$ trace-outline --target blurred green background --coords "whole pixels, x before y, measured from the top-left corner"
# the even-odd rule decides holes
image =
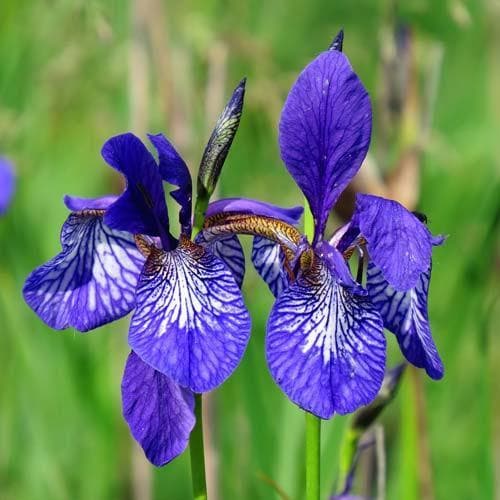
[[[76,499],[188,499],[191,491],[188,452],[163,469],[153,469],[133,443],[121,415],[120,380],[126,354],[127,319],[85,335],[49,330],[24,304],[20,292],[27,273],[59,251],[58,233],[67,213],[61,201],[64,194],[95,196],[120,190],[120,181],[99,156],[101,144],[110,136],[130,129],[143,136],[146,131],[166,133],[195,170],[218,112],[241,76],[248,76],[245,110],[240,128],[220,181],[220,196],[246,195],[282,204],[302,203],[301,196],[279,160],[276,125],[286,93],[300,69],[328,44],[341,26],[346,30],[345,50],[375,102],[373,152],[381,152],[381,57],[384,47],[384,28],[390,20],[394,2],[337,0],[228,2],[221,0],[192,1],[2,0],[0,7],[0,152],[16,162],[19,187],[10,211],[0,222],[0,496],[1,500]],[[407,373],[397,399],[383,415],[387,462],[387,499],[486,499],[499,498],[500,421],[498,367],[500,360],[500,343],[498,339],[500,256],[500,1],[410,0],[400,3],[397,18],[412,27],[419,62],[418,85],[427,89],[427,63],[432,59],[436,98],[430,106],[433,118],[422,167],[419,209],[428,215],[432,232],[450,235],[445,246],[436,250],[429,306],[434,335],[447,371],[442,382],[433,382],[417,371]],[[303,414],[286,400],[269,377],[264,358],[264,326],[273,298],[249,266],[244,292],[253,316],[253,333],[245,358],[233,377],[212,395],[209,405],[209,480],[214,499],[277,499],[276,483],[293,499],[303,497]],[[326,499],[335,481],[339,440],[347,419],[336,417],[323,424],[322,493]],[[394,149],[378,158],[384,171],[390,170]],[[391,336],[391,363],[401,359]]]

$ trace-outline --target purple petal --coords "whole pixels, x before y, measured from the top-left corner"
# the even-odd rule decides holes
[[[182,388],[167,377],[146,364],[132,350],[127,360],[122,382],[122,396],[123,414],[133,436],[140,444],[150,462],[157,466],[163,466],[181,454],[187,447],[190,435],[195,423],[193,394],[187,390]]]
[[[297,225],[303,212],[303,207],[283,208],[272,204],[251,199],[243,198],[227,198],[218,200],[209,204],[206,213],[206,217],[210,217],[219,213],[224,213],[233,212],[241,214],[249,214],[270,217],[279,219],[289,224]]]
[[[340,283],[352,293],[359,295],[367,295],[367,291],[358,283],[354,279],[346,261],[342,254],[336,248],[325,241],[321,241],[316,247],[316,252],[324,261],[332,273],[337,276]]]
[[[192,187],[191,176],[188,167],[172,145],[162,133],[155,135],[147,135],[157,150],[159,155],[159,167],[160,173],[164,181],[165,181],[179,188],[171,192],[171,196],[179,203],[180,207],[179,219],[183,233],[190,238],[191,232]]]
[[[147,261],[137,287],[137,306],[130,325],[129,342],[134,351],[146,362],[169,377],[182,386],[199,393],[209,391],[219,385],[234,371],[242,357],[249,339],[250,329],[250,317],[245,307],[239,287],[226,265],[218,258],[198,245],[183,238],[178,248],[171,252],[153,251]]]
[[[242,287],[245,270],[245,256],[240,241],[236,235],[228,236],[217,239],[207,240],[203,232],[199,232],[195,239],[196,243],[206,248],[213,254],[224,262],[233,275],[240,289]]]
[[[306,275],[300,276],[277,300],[271,312],[267,328],[266,350],[268,365],[275,381],[290,399],[304,409],[322,418],[328,419],[336,412],[342,414],[350,413],[373,400],[380,389],[384,375],[386,345],[381,318],[369,300],[363,297],[352,295],[338,283],[336,278],[324,263],[318,259],[317,265]]]
[[[165,249],[169,249],[175,246],[175,242],[169,233],[169,222],[160,172],[155,160],[139,138],[130,133],[114,136],[106,142],[102,149],[102,155],[105,161],[125,176],[127,183],[126,189],[116,202],[110,206],[105,215],[105,223],[111,228],[137,234],[144,234],[152,236],[160,236]]]
[[[283,291],[289,286],[289,281],[288,274],[284,268],[285,260],[285,256],[279,244],[262,237],[255,237],[253,241],[252,253],[251,258],[255,268],[260,276],[266,283],[275,297],[279,297]]]
[[[109,195],[101,197],[93,198],[84,198],[67,195],[64,198],[64,203],[66,207],[70,210],[75,212],[85,210],[105,210],[113,203],[119,198],[114,195]]]
[[[62,329],[73,327],[80,331],[87,331],[126,315],[135,306],[135,289],[144,259],[135,246],[133,236],[128,233],[112,230],[103,223],[102,216],[84,212],[70,215],[63,226],[61,234],[62,251],[50,261],[34,270],[27,279],[23,291],[25,300],[43,321],[53,328]]]
[[[409,362],[420,368],[424,368],[429,376],[434,379],[441,379],[444,373],[444,368],[431,334],[427,308],[428,291],[431,272],[431,267],[425,272],[421,274],[415,288],[403,292],[397,291],[387,283],[381,272],[374,264],[370,263],[367,272],[367,287],[373,303],[380,313],[386,328],[395,334],[403,354]]]
[[[289,94],[282,112],[279,129],[281,156],[287,168],[307,198],[316,222],[315,242],[322,236],[330,210],[341,193],[359,169],[369,147],[371,131],[371,107],[368,94],[354,71],[345,55],[338,51],[328,51],[322,53],[302,71]]]
[[[367,246],[370,258],[382,272],[386,280],[396,289],[404,291],[415,287],[422,273],[428,270],[430,265],[433,237],[425,225],[418,218],[397,202],[372,195],[358,194],[356,200],[356,209],[352,221],[354,226],[358,227],[367,242]]]
[[[13,167],[11,163],[4,158],[0,157],[0,215],[4,214],[9,206],[14,193],[15,188],[16,180]]]

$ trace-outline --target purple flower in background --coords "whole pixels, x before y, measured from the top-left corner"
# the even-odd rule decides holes
[[[0,215],[3,215],[7,210],[11,202],[14,193],[16,181],[13,166],[7,159],[0,157]]]
[[[126,178],[126,189],[121,195],[90,199],[66,197],[65,204],[72,212],[64,224],[61,233],[62,251],[47,263],[34,270],[27,279],[23,292],[27,304],[53,329],[73,327],[84,332],[118,319],[133,310],[128,339],[132,350],[126,364],[122,384],[123,413],[133,435],[141,444],[149,460],[156,465],[163,465],[185,450],[195,421],[193,393],[202,393],[216,388],[234,371],[243,356],[250,335],[250,318],[240,291],[244,270],[244,257],[237,237],[230,236],[207,242],[201,237],[192,242],[192,180],[187,166],[168,140],[161,134],[148,136],[158,153],[158,163],[137,136],[127,133],[109,139],[102,148],[102,157]],[[219,121],[207,147],[212,153],[204,155],[204,179],[210,181],[209,192],[213,187],[239,122],[244,90],[244,80],[236,89],[222,116],[229,126],[225,127]],[[170,194],[179,205],[180,238],[171,235],[163,182],[177,186]],[[218,154],[217,141],[226,147],[223,157]]]
[[[235,230],[256,235],[252,255],[254,265],[277,298],[268,319],[266,347],[268,365],[275,381],[291,400],[307,411],[327,420],[335,413],[345,414],[371,402],[379,391],[384,375],[386,352],[384,326],[396,334],[403,353],[410,362],[426,369],[430,376],[437,379],[443,375],[443,367],[430,333],[427,312],[427,296],[433,246],[442,243],[443,238],[435,238],[418,218],[395,201],[358,193],[353,219],[328,239],[324,235],[328,217],[337,200],[361,166],[369,147],[371,132],[371,108],[369,96],[344,54],[339,51],[341,44],[321,54],[304,69],[291,89],[283,109],[279,128],[281,156],[288,170],[306,197],[314,219],[314,234],[311,244],[286,220],[271,220],[272,215],[260,218],[229,215],[227,219],[207,219],[206,233],[217,234]],[[347,261],[355,251],[363,252],[369,260],[366,288],[352,276]]]

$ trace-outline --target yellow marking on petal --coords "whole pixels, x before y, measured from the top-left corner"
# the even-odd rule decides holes
[[[311,271],[315,264],[315,260],[316,260],[314,251],[312,248],[308,248],[301,254],[299,260],[301,271],[307,273]]]

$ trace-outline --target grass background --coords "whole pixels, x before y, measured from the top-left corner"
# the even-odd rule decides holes
[[[0,222],[0,498],[7,500],[70,499],[186,499],[191,494],[187,453],[163,469],[153,470],[134,446],[121,416],[119,384],[126,354],[127,319],[82,336],[75,331],[55,332],[44,326],[21,300],[21,288],[27,273],[59,251],[58,232],[67,214],[61,199],[66,193],[92,197],[119,190],[119,180],[100,158],[99,149],[107,137],[131,129],[138,133],[162,131],[171,137],[195,171],[217,111],[243,74],[248,77],[244,117],[220,182],[220,196],[254,196],[281,204],[301,203],[301,196],[279,160],[276,125],[283,100],[298,71],[327,44],[342,25],[346,33],[345,50],[377,105],[381,26],[390,7],[389,2],[336,0],[231,2],[220,0],[174,2],[144,1],[3,0],[0,6],[0,151],[16,163],[19,186],[11,210]],[[447,371],[439,384],[419,375],[406,376],[397,400],[384,415],[388,473],[387,498],[395,499],[499,499],[500,432],[497,367],[500,361],[498,284],[500,273],[500,93],[500,6],[498,0],[466,1],[408,0],[399,5],[398,17],[411,26],[418,40],[443,48],[443,60],[430,139],[422,169],[421,210],[428,214],[432,231],[450,234],[445,246],[436,250],[430,300],[433,331]],[[271,499],[279,497],[262,475],[278,483],[292,498],[302,498],[303,415],[275,388],[265,365],[263,345],[266,316],[272,303],[270,293],[249,268],[244,292],[253,316],[253,333],[246,356],[233,377],[213,395],[210,463],[219,470],[212,484],[222,499]],[[323,425],[323,499],[330,493],[336,471],[336,453],[345,419],[336,417]],[[415,379],[424,386],[425,404],[415,397]],[[377,151],[379,131],[375,120],[373,147]],[[401,359],[391,341],[391,361]]]

